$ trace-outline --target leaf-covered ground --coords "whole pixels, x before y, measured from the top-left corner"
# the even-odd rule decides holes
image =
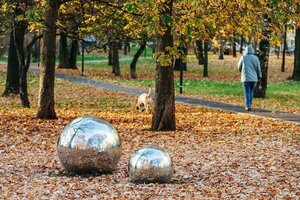
[[[61,80],[56,79],[56,109],[59,120],[40,120],[35,118],[37,97],[37,77],[30,77],[30,99],[33,107],[29,109],[20,109],[18,96],[0,97],[0,199],[128,199],[224,199],[297,199],[300,195],[300,126],[296,124],[239,114],[183,105],[176,104],[177,130],[170,132],[154,132],[149,130],[151,119],[151,114],[139,114],[134,108],[136,97],[120,93],[71,84]],[[118,130],[123,142],[122,156],[117,168],[112,174],[75,176],[65,172],[60,165],[56,153],[55,144],[63,127],[73,119],[83,115],[93,115],[105,118]],[[137,148],[149,144],[155,144],[167,150],[172,155],[175,168],[175,174],[170,184],[135,184],[131,183],[128,176],[127,167],[129,157]],[[1,83],[0,91],[5,85]]]

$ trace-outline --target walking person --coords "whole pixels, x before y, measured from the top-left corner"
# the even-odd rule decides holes
[[[241,81],[243,85],[245,98],[245,111],[250,111],[252,107],[253,95],[253,93],[258,81],[261,79],[262,75],[261,71],[260,64],[258,57],[254,55],[254,51],[252,47],[252,45],[247,45],[246,50],[245,48],[244,54],[240,59],[238,63],[238,68],[241,73]]]

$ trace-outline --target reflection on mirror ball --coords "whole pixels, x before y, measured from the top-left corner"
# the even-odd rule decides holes
[[[66,171],[76,173],[108,173],[113,171],[116,167],[121,155],[121,140],[115,128],[107,121],[93,116],[85,116],[83,117],[78,117],[68,124],[63,130],[57,142],[57,155],[62,165]]]
[[[165,183],[169,182],[172,178],[174,172],[172,159],[168,153],[158,147],[154,146],[146,146],[146,147],[139,149],[131,155],[128,166],[129,175],[132,182],[141,183]]]

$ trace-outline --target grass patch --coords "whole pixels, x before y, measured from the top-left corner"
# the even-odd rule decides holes
[[[7,62],[8,58],[3,56],[0,56],[0,62]]]
[[[211,94],[224,96],[225,95],[231,95],[238,96],[242,93],[242,89],[238,83],[234,83],[218,82],[204,79],[202,80],[185,80],[183,83],[183,89],[185,93],[190,94],[196,95],[197,94]],[[180,88],[179,87],[179,82],[177,79],[175,82],[176,87]]]

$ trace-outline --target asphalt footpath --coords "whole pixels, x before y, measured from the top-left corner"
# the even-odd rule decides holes
[[[209,108],[213,109],[222,110],[238,113],[256,116],[271,118],[286,121],[292,122],[300,124],[300,114],[269,110],[264,109],[256,108],[251,111],[244,111],[244,107],[242,106],[235,105],[219,102],[204,100],[197,98],[190,97],[182,95],[175,95],[175,102],[181,103],[189,105],[200,106]],[[59,73],[56,73],[55,77],[59,78],[64,79],[70,82],[86,85],[93,87],[102,88],[108,90],[117,91],[138,96],[142,93],[147,91],[140,89],[134,88],[113,84],[92,80],[87,78],[70,75],[63,74]],[[30,68],[30,72],[38,73],[38,68]]]

